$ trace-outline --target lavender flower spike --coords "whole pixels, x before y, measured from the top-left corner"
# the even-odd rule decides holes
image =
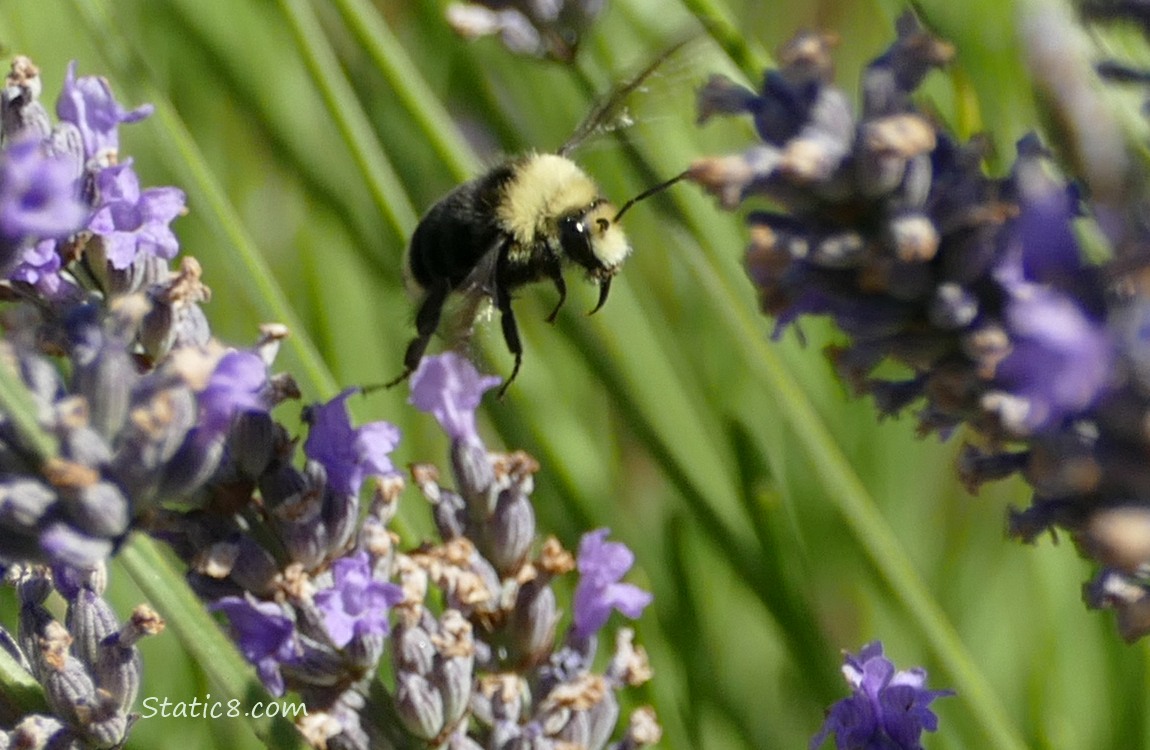
[[[433,415],[453,441],[478,440],[475,422],[475,413],[484,392],[499,384],[500,380],[497,376],[481,376],[472,364],[463,356],[453,352],[447,352],[437,356],[425,357],[411,379],[411,391],[410,402],[418,409]]]
[[[883,646],[879,640],[863,647],[857,656],[845,653],[844,676],[854,691],[853,695],[834,704],[829,710],[823,725],[810,744],[810,750],[818,748],[830,733],[835,733],[835,750],[923,750],[919,740],[923,730],[937,731],[938,718],[927,706],[937,698],[955,694],[952,690],[931,691],[924,688],[927,673],[920,668],[896,672],[892,663],[883,656]]]
[[[400,436],[398,428],[386,422],[380,421],[366,424],[357,429],[352,428],[345,401],[357,390],[349,387],[327,403],[313,407],[307,417],[312,425],[303,449],[307,456],[323,465],[327,473],[329,486],[337,492],[352,495],[358,492],[366,475],[384,476],[394,474],[395,470],[388,456],[398,443]]]
[[[581,539],[577,562],[581,577],[574,594],[572,635],[578,640],[587,640],[594,636],[606,622],[612,610],[618,610],[631,619],[637,618],[652,600],[652,595],[633,585],[618,582],[634,564],[634,554],[622,543],[604,541],[610,531],[604,528],[585,534]]]

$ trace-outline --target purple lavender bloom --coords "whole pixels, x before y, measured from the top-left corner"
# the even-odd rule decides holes
[[[303,449],[308,457],[322,464],[326,469],[329,488],[344,494],[357,494],[366,475],[385,476],[396,472],[388,456],[398,443],[400,436],[398,428],[384,421],[368,423],[357,429],[352,428],[346,401],[357,390],[350,387],[328,402],[311,408],[309,419],[311,427]]]
[[[1012,346],[1011,353],[998,365],[995,380],[1011,393],[1027,400],[1027,410],[1020,424],[1007,425],[1017,431],[1032,433],[1058,426],[1063,419],[1081,412],[1094,404],[1111,381],[1115,356],[1114,341],[1104,326],[1092,320],[1075,300],[1052,288],[1022,280],[1008,272],[1000,272],[997,277],[1010,296],[1005,309],[1005,315]]]
[[[372,579],[371,562],[367,552],[361,551],[353,555],[336,560],[331,567],[335,583],[331,588],[318,592],[315,596],[316,607],[323,613],[325,626],[334,644],[341,649],[354,638],[372,635],[387,636],[390,631],[388,616],[389,608],[403,601],[403,590],[395,584]]]
[[[500,380],[497,376],[481,376],[468,359],[454,352],[447,352],[437,356],[425,357],[412,377],[410,402],[419,410],[432,414],[452,440],[478,440],[475,421],[475,413],[484,392],[499,384]]]
[[[222,434],[230,427],[233,417],[238,413],[249,411],[267,411],[267,405],[262,397],[267,381],[267,368],[262,359],[254,353],[243,351],[233,351],[224,355],[217,364],[204,390],[199,394],[200,416],[199,428],[202,436],[213,437]]]
[[[853,695],[834,704],[829,710],[823,726],[810,743],[810,750],[816,750],[833,731],[837,750],[923,750],[919,740],[923,730],[937,731],[938,718],[927,706],[937,698],[955,694],[952,690],[933,691],[924,689],[926,671],[920,668],[896,672],[892,663],[884,657],[881,641],[876,641],[863,647],[857,656],[844,654],[843,674],[854,691]]]
[[[169,227],[170,222],[185,212],[186,197],[183,191],[175,187],[140,189],[139,180],[128,162],[102,169],[95,178],[100,201],[88,224],[88,229],[103,239],[108,260],[114,269],[122,270],[130,266],[141,253],[171,261],[178,252],[178,240]]]
[[[579,640],[591,639],[606,622],[612,610],[616,609],[631,619],[638,618],[654,597],[633,584],[618,583],[634,563],[634,554],[622,543],[604,541],[611,530],[604,528],[585,534],[581,540],[576,563],[581,576],[574,595],[572,633]]]
[[[117,154],[119,145],[118,129],[119,123],[135,123],[145,118],[153,112],[153,105],[143,105],[133,110],[125,110],[116,100],[106,79],[95,76],[75,77],[77,63],[73,60],[68,67],[65,80],[56,106],[58,119],[75,125],[79,129],[84,143],[85,153],[88,159]]]
[[[229,596],[220,599],[211,606],[212,611],[221,611],[228,617],[235,642],[246,659],[255,666],[262,682],[276,698],[284,693],[284,683],[280,665],[293,662],[301,652],[295,633],[295,622],[283,613],[279,605],[238,596]]]
[[[25,240],[64,237],[81,228],[89,210],[79,199],[76,184],[69,166],[62,160],[46,156],[36,141],[21,141],[7,148],[0,159],[0,269],[6,272],[20,259],[15,252]]]
[[[68,290],[74,289],[75,285],[60,274],[61,260],[57,250],[57,241],[52,239],[44,239],[24,249],[19,263],[9,275],[10,280],[25,283],[33,287],[47,299],[58,299],[67,295]]]

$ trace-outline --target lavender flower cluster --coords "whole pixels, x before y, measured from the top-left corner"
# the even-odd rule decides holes
[[[896,672],[893,663],[884,656],[882,643],[876,641],[863,647],[858,655],[844,654],[843,675],[854,693],[829,707],[824,725],[809,743],[810,750],[815,750],[833,733],[837,750],[921,750],[920,738],[923,731],[937,731],[938,718],[929,707],[935,699],[955,694],[949,690],[934,691],[925,688],[926,672],[919,668]]]
[[[293,690],[309,708],[299,727],[317,748],[419,747],[423,742],[455,748],[556,747],[566,741],[587,748],[606,748],[620,714],[613,691],[651,678],[644,653],[623,629],[605,674],[592,673],[598,634],[614,609],[637,618],[652,597],[619,580],[635,560],[622,544],[605,542],[606,529],[585,536],[576,560],[552,537],[537,548],[535,516],[530,503],[531,477],[539,467],[526,453],[489,454],[475,428],[475,411],[483,395],[499,378],[479,376],[467,360],[450,353],[426,359],[412,379],[412,404],[435,415],[452,441],[452,466],[458,490],[443,488],[434,465],[413,466],[414,482],[433,507],[441,543],[403,552],[388,528],[404,485],[388,457],[400,438],[397,429],[382,421],[353,428],[345,405],[353,390],[309,411],[304,469],[294,467],[292,438],[264,412],[246,411],[233,422],[231,452],[207,486],[204,501],[191,511],[160,510],[153,529],[189,564],[192,587],[228,620],[237,644],[274,696]],[[560,614],[551,581],[577,566],[582,576],[575,592],[572,623],[561,646],[554,645]],[[626,736],[612,748],[638,748],[657,740],[660,731],[649,710],[633,714]],[[376,672],[390,634],[394,690],[379,696]],[[374,497],[360,522],[359,490],[370,478]],[[398,725],[381,720],[392,714]]]
[[[451,437],[456,490],[440,486],[433,465],[412,469],[418,488],[433,504],[442,542],[402,552],[388,527],[404,484],[388,458],[400,437],[397,429],[383,421],[353,428],[346,405],[354,389],[304,411],[308,430],[302,468],[296,463],[297,440],[270,415],[275,405],[300,395],[290,376],[268,374],[286,330],[270,324],[252,349],[231,349],[214,340],[199,305],[210,297],[197,263],[185,256],[177,272],[167,267],[179,246],[168,224],[184,210],[184,194],[175,188],[141,189],[130,162],[119,158],[117,126],[144,118],[150,109],[124,110],[101,78],[78,78],[70,66],[54,124],[41,103],[39,73],[28,58],[16,58],[0,103],[0,268],[4,275],[4,367],[28,388],[36,423],[31,429],[5,410],[0,422],[0,559],[22,600],[19,633],[0,642],[43,686],[52,716],[31,716],[9,735],[23,747],[109,747],[122,743],[136,717],[131,710],[141,674],[134,642],[163,623],[143,608],[122,628],[102,598],[104,562],[134,529],[164,540],[187,566],[189,583],[207,604],[226,618],[239,648],[272,694],[297,693],[309,710],[298,726],[312,745],[331,748],[410,747],[436,743],[456,747],[608,747],[620,713],[615,690],[649,680],[651,671],[630,630],[621,630],[605,672],[592,669],[599,633],[615,609],[637,618],[652,597],[620,579],[634,563],[632,553],[601,530],[586,536],[575,558],[553,539],[538,543],[530,497],[536,464],[527,454],[490,454],[476,432],[474,410],[493,383],[456,355],[428,358],[413,380],[413,403],[436,416]],[[636,748],[656,742],[661,732],[650,709],[642,709],[612,748]],[[561,613],[552,581],[577,568],[580,574],[567,634],[556,644]],[[54,586],[69,605],[65,623],[53,621],[43,604]],[[377,674],[390,635],[393,690],[384,689]],[[370,477],[373,491],[367,514],[361,514],[360,491]]]
[[[28,714],[10,730],[0,732],[0,740],[6,748],[57,748],[120,747],[137,717],[132,711],[141,680],[141,659],[135,644],[144,636],[158,634],[165,622],[147,605],[139,605],[123,625],[102,597],[107,578],[102,564],[83,571],[60,566],[50,571],[41,566],[13,566],[7,571],[8,580],[17,586],[20,605],[18,633],[15,639],[0,629],[0,646],[42,685],[51,714]],[[43,603],[55,589],[67,602],[64,624],[55,619]]]
[[[352,748],[430,746],[461,748],[560,747],[565,743],[586,748],[607,748],[620,714],[614,691],[649,680],[650,669],[630,630],[620,630],[611,660],[602,675],[591,670],[598,634],[614,609],[636,618],[650,601],[650,595],[619,580],[633,564],[633,556],[622,544],[606,542],[606,529],[586,535],[575,559],[554,539],[538,542],[530,496],[537,465],[529,455],[488,453],[475,428],[475,412],[483,393],[499,380],[480,376],[466,359],[451,353],[425,359],[412,381],[412,404],[435,415],[452,440],[451,461],[456,489],[443,487],[433,464],[417,464],[411,470],[415,484],[431,504],[441,541],[404,552],[387,528],[405,484],[387,458],[399,437],[395,429],[382,421],[352,428],[345,406],[351,390],[310,412],[303,470],[293,468],[291,441],[281,432],[263,464],[245,460],[204,507],[218,509],[258,488],[259,507],[241,504],[242,512],[167,512],[164,535],[191,566],[193,586],[227,616],[238,645],[273,694],[295,691],[310,709],[300,728],[315,746]],[[560,612],[552,581],[577,567],[581,574],[563,644],[555,644]],[[657,741],[660,731],[649,708],[632,715],[626,735],[610,747],[635,749]],[[376,672],[390,634],[393,689],[380,692]],[[373,481],[372,505],[359,523],[358,488],[367,477]],[[277,429],[242,428],[253,439],[276,440]],[[249,411],[237,425],[257,417]]]
[[[0,290],[10,304],[4,311],[5,338],[2,345],[6,367],[28,387],[39,427],[57,446],[49,455],[7,412],[0,421],[0,561],[92,566],[106,559],[139,516],[162,497],[178,497],[209,475],[221,449],[222,431],[199,423],[198,396],[224,352],[207,353],[211,333],[198,304],[209,296],[194,260],[187,257],[177,272],[167,267],[179,247],[168,223],[184,212],[184,194],[176,188],[142,189],[129,161],[119,161],[118,126],[147,117],[147,106],[129,112],[118,104],[104,79],[77,76],[70,65],[56,109],[59,120],[54,125],[40,99],[39,71],[28,58],[14,59],[0,102]],[[184,351],[201,353],[198,358],[179,356]]]
[[[26,387],[28,420],[18,417],[19,396],[7,385],[0,429],[0,565],[19,590],[21,610],[17,637],[3,635],[6,648],[41,684],[53,716],[31,715],[9,735],[21,747],[108,747],[121,745],[136,716],[131,711],[142,669],[133,643],[163,625],[155,614],[141,608],[123,628],[102,598],[105,562],[133,529],[145,527],[165,503],[196,504],[230,448],[232,420],[241,411],[266,409],[295,391],[289,379],[266,373],[285,331],[269,325],[253,351],[230,350],[213,339],[200,305],[210,297],[195,259],[185,256],[176,271],[168,266],[180,248],[169,224],[185,211],[185,195],[176,188],[142,188],[130,160],[120,158],[118,128],[146,117],[152,108],[124,109],[101,77],[77,77],[74,63],[68,68],[53,121],[42,102],[39,70],[27,57],[16,57],[0,96],[0,298],[6,303],[0,314],[5,336],[0,344],[6,379]],[[64,624],[53,620],[43,603],[54,587],[69,605]]]
[[[1129,259],[1146,253],[1124,249],[1146,237],[1145,226],[1123,226],[1123,252],[1105,264],[1089,264],[1076,225],[1095,211],[1074,186],[1056,176],[1048,153],[1033,135],[1023,139],[1009,175],[993,179],[982,170],[986,142],[959,143],[915,104],[912,94],[930,72],[953,56],[951,45],[931,35],[909,12],[898,22],[898,39],[863,72],[861,113],[854,113],[844,92],[832,85],[832,36],[801,32],[779,52],[780,68],[766,72],[760,91],[751,91],[723,77],[712,77],[699,94],[699,117],[749,113],[763,142],[738,155],[702,158],[691,167],[691,177],[731,209],[746,199],[766,198],[776,209],[751,211],[746,266],[766,312],[777,319],[776,336],[803,315],[828,315],[850,340],[829,352],[840,376],[858,393],[872,395],[881,414],[894,414],[917,402],[920,433],[945,436],[965,424],[981,445],[966,447],[959,471],[972,492],[984,482],[1018,473],[1035,489],[1031,508],[1011,513],[1010,534],[1027,542],[1056,527],[1068,531],[1082,553],[1102,566],[1084,593],[1089,606],[1115,608],[1122,637],[1132,641],[1150,632],[1150,484],[1141,459],[1150,451],[1150,374],[1146,334],[1150,305]],[[875,374],[883,363],[902,365],[905,377],[890,379]]]

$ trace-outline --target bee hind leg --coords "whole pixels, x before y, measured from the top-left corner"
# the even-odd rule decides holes
[[[408,344],[404,357],[404,372],[384,386],[388,388],[395,386],[407,379],[418,368],[432,336],[438,327],[443,308],[451,289],[450,283],[445,279],[440,279],[428,291],[416,314],[416,325],[417,335]]]

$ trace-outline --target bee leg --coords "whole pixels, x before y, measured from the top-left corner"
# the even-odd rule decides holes
[[[385,385],[388,389],[407,379],[417,368],[421,361],[432,336],[437,328],[445,302],[451,290],[450,283],[445,279],[441,279],[430,288],[416,315],[416,337],[411,340],[405,352],[403,373]]]
[[[599,299],[596,305],[588,314],[588,316],[592,315],[602,308],[606,301],[607,300],[610,289],[612,277],[608,276],[600,281],[599,295]]]
[[[517,326],[511,306],[511,297],[509,292],[501,286],[496,289],[496,303],[501,315],[501,326],[506,345],[514,357],[514,364],[510,376],[505,380],[498,393],[498,397],[502,398],[507,389],[516,377],[521,365],[522,357],[522,347]]]
[[[567,292],[566,285],[559,266],[555,265],[548,269],[548,274],[552,280],[559,294],[559,299],[555,307],[547,317],[545,322],[553,323],[558,313],[565,301]]]

